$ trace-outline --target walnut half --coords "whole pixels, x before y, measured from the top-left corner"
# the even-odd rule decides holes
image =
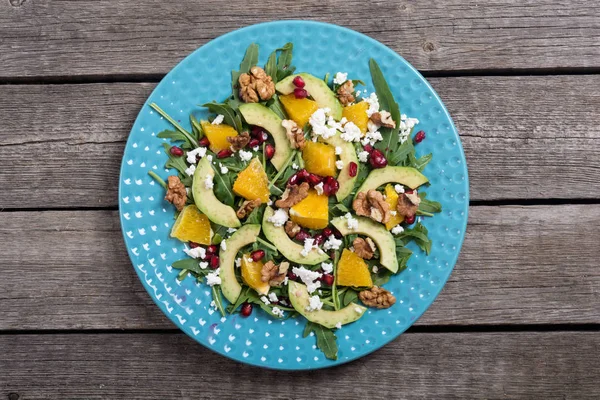
[[[353,209],[355,210],[357,215],[369,217],[377,222],[383,223],[387,223],[391,217],[390,207],[383,197],[383,194],[373,189],[366,192],[360,192],[352,204]]]
[[[360,257],[364,259],[371,259],[374,255],[376,248],[375,244],[371,238],[364,239],[359,237],[353,240],[353,247],[356,254]]]
[[[186,203],[187,199],[187,192],[185,187],[177,176],[169,176],[167,184],[167,191],[165,199],[170,202],[175,206],[178,211],[181,211],[184,207]]]
[[[250,73],[243,73],[239,76],[238,81],[240,87],[239,91],[239,95],[242,100],[247,103],[254,103],[271,99],[275,92],[275,86],[271,78],[261,67],[255,66],[250,69]]]
[[[354,90],[353,82],[351,80],[347,80],[337,89],[337,93],[339,101],[345,106],[349,105],[355,101],[355,98],[353,94]]]
[[[230,136],[226,137],[226,139],[231,145],[230,147],[232,151],[236,152],[242,149],[248,144],[250,140],[250,136],[248,132],[242,132],[242,133],[236,136]]]
[[[292,148],[296,149],[303,150],[306,144],[304,134],[304,132],[302,128],[298,126],[296,122],[292,120],[283,120],[281,124],[286,130],[286,134],[291,144]]]
[[[366,306],[378,308],[388,308],[395,304],[396,300],[394,296],[388,291],[378,286],[374,286],[370,289],[359,292],[358,297]]]
[[[415,215],[418,209],[421,200],[416,194],[412,193],[403,193],[399,195],[396,210],[399,214],[405,217],[411,217]]]
[[[237,217],[241,219],[246,217],[257,207],[262,203],[260,199],[257,199],[253,200],[247,200],[242,203],[241,207],[237,210],[236,215]]]
[[[307,181],[302,183],[303,184],[297,185],[288,186],[284,192],[281,199],[277,200],[275,203],[276,206],[280,208],[288,208],[294,206],[307,197],[310,186]]]
[[[289,268],[289,262],[283,262],[278,266],[271,260],[264,264],[261,271],[261,281],[265,282],[269,282],[269,286],[280,286],[285,279],[285,277]]]
[[[391,114],[387,111],[379,111],[381,112],[376,112],[371,115],[370,120],[375,124],[379,126],[382,126],[386,128],[392,128],[392,129],[396,127],[396,122],[391,118]]]

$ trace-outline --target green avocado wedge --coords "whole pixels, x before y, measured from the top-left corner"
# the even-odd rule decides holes
[[[250,125],[258,126],[269,132],[273,138],[275,146],[275,153],[270,161],[276,169],[280,170],[285,162],[287,161],[293,151],[290,142],[287,137],[286,130],[282,125],[282,119],[271,110],[263,105],[256,103],[247,103],[239,106],[239,110],[246,122]]]
[[[339,133],[327,139],[324,139],[325,142],[335,147],[340,147],[343,152],[339,155],[340,159],[343,163],[343,168],[339,173],[337,179],[339,186],[338,192],[336,193],[336,197],[339,202],[343,201],[353,190],[358,174],[360,168],[360,164],[353,143],[345,141],[342,139]],[[354,177],[349,176],[349,166],[351,162],[355,163],[357,167],[356,173]]]
[[[219,269],[220,267],[221,289],[223,294],[230,303],[235,303],[241,292],[242,288],[240,284],[236,279],[234,267],[236,255],[241,248],[247,245],[255,242],[261,230],[261,226],[257,224],[249,224],[241,227],[226,240],[226,250],[221,249],[219,255],[220,260]]]
[[[383,225],[365,217],[354,217],[358,222],[358,227],[354,229],[348,229],[348,219],[342,216],[332,219],[331,224],[337,228],[342,235],[359,234],[365,235],[371,238],[378,247],[380,254],[380,264],[387,269],[395,273],[398,271],[398,266],[395,241],[393,236]]]
[[[304,80],[305,84],[304,88],[315,101],[320,108],[329,108],[331,116],[338,121],[342,118],[342,106],[335,94],[323,80],[307,73],[300,73],[288,76],[276,84],[276,90],[284,95],[292,93],[296,87],[293,83],[293,79],[297,76],[299,76]]]
[[[308,320],[330,329],[335,328],[338,323],[342,325],[354,322],[362,317],[367,309],[355,303],[350,303],[345,307],[337,311],[323,310],[307,311],[310,296],[305,285],[294,281],[289,281],[288,286],[288,295],[291,303],[295,310],[302,315]]]
[[[193,178],[192,191],[195,203],[198,209],[204,214],[213,222],[217,224],[232,228],[240,227],[241,223],[237,217],[234,209],[218,200],[215,195],[212,188],[210,189],[206,188],[205,181],[207,176],[214,177],[214,171],[207,157],[203,157],[198,163]]]
[[[295,263],[309,265],[315,265],[328,260],[329,256],[314,249],[309,252],[306,257],[300,253],[304,250],[303,246],[291,240],[285,231],[284,227],[277,227],[267,219],[274,215],[274,210],[270,207],[267,206],[264,213],[262,224],[263,233],[268,240],[275,245],[280,253],[290,261]]]
[[[416,169],[411,167],[391,166],[372,170],[367,177],[356,193],[355,198],[361,192],[365,192],[369,190],[378,188],[378,187],[387,183],[398,183],[407,186],[412,189],[414,189],[428,182],[428,178]]]

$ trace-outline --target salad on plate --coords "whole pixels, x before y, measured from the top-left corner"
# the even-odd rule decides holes
[[[395,294],[384,288],[385,283],[406,268],[412,251],[405,246],[412,241],[427,254],[432,249],[427,230],[420,220],[441,211],[441,204],[427,198],[425,188],[430,183],[422,171],[432,158],[432,154],[416,157],[415,146],[425,139],[425,131],[414,132],[419,120],[403,116],[376,61],[371,59],[369,64],[374,92],[368,93],[363,82],[341,71],[318,78],[307,72],[297,72],[292,65],[292,42],[271,52],[264,67],[258,66],[258,45],[250,44],[238,71],[232,71],[232,94],[223,101],[204,104],[213,117],[199,121],[190,114],[191,130],[187,130],[154,103],[149,105],[175,128],[159,132],[168,160],[164,168],[177,171],[165,181],[153,171],[148,172],[166,190],[165,199],[173,205],[175,221],[170,236],[185,243],[186,258],[171,264],[180,271],[177,279],[196,279],[212,288],[212,306],[223,315],[237,313],[246,318],[261,309],[270,318],[281,319],[303,317],[307,320],[304,336],[316,336],[316,346],[330,359],[337,359],[336,333],[344,325],[358,321],[369,308],[383,309],[395,306]]]

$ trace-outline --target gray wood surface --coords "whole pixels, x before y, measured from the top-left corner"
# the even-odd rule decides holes
[[[445,398],[530,399],[580,399],[597,398],[597,383],[600,378],[600,364],[596,361],[600,346],[600,336],[592,332],[503,332],[486,333],[405,334],[380,350],[360,360],[337,368],[307,372],[270,371],[236,363],[200,346],[183,334],[28,335],[0,336],[0,348],[4,349],[0,374],[7,382],[0,387],[0,395],[6,398],[9,393],[17,393],[23,399],[46,398],[59,399],[104,398],[140,399],[240,399],[249,398],[272,399],[358,398],[429,399]]]
[[[564,206],[540,206],[472,207],[466,239],[458,264],[439,298],[417,323],[421,326],[441,325],[590,324],[600,324],[599,302],[600,272],[598,268],[600,233],[600,205],[568,205]],[[111,211],[4,212],[0,229],[0,304],[0,330],[75,329],[138,329],[174,327],[161,313],[141,286],[126,254],[120,232],[117,212]]]
[[[472,200],[570,198],[600,198],[600,181],[597,176],[600,165],[600,124],[598,120],[600,76],[595,75],[577,76],[435,78],[430,81],[445,102],[459,129],[468,161]],[[124,143],[137,113],[154,86],[146,83],[113,84],[57,85],[18,85],[0,86],[0,118],[3,122],[0,132],[0,159],[12,160],[0,172],[0,181],[7,183],[0,194],[0,206],[7,208],[54,208],[108,206],[117,206],[117,182]]]
[[[600,68],[600,11],[595,0],[580,0],[576,2],[544,0],[518,0],[465,2],[461,0],[429,1],[386,1],[334,0],[325,2],[316,0],[287,1],[265,0],[259,4],[236,0],[224,3],[220,0],[138,1],[95,1],[6,0],[0,3],[0,78],[99,76],[107,75],[120,76],[143,74],[165,74],[178,61],[202,44],[233,29],[260,22],[283,19],[309,19],[337,23],[369,35],[394,49],[419,69],[427,71],[501,69]]]

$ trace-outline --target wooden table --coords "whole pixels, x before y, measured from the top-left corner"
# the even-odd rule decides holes
[[[597,1],[501,0],[382,1],[338,0],[191,1],[1,0],[0,11],[0,183],[0,399],[93,399],[342,398],[478,398],[579,399],[600,397],[600,8]],[[140,285],[126,254],[117,216],[117,183],[124,142],[142,103],[163,75],[188,53],[215,37],[251,23],[280,19],[310,19],[338,23],[372,36],[400,53],[427,76],[448,107],[461,134],[469,166],[472,197],[467,237],[458,263],[442,294],[413,328],[386,347],[358,361],[328,370],[294,373],[263,370],[232,362],[202,347],[178,331],[160,312]]]

